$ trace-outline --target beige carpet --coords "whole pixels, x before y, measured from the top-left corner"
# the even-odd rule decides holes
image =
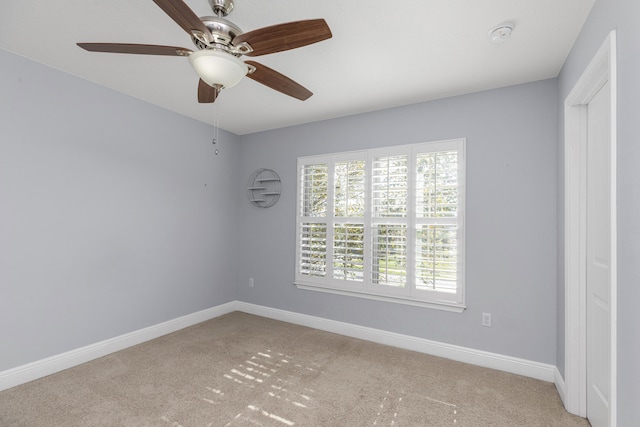
[[[62,372],[0,393],[0,426],[176,426],[192,427],[225,426],[589,426],[588,422],[565,412],[554,386],[550,383],[394,348],[241,313],[232,313]]]

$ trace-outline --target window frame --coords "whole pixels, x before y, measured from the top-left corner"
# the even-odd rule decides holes
[[[465,236],[466,138],[394,146],[363,150],[299,157],[297,161],[296,208],[296,244],[294,284],[299,289],[319,291],[459,312],[465,310]],[[416,285],[416,242],[417,227],[422,224],[436,225],[449,224],[457,227],[456,268],[456,292],[438,290],[418,289]],[[457,151],[457,205],[456,216],[448,218],[428,217],[417,217],[416,195],[417,159],[420,153]],[[400,156],[407,155],[407,215],[388,217],[374,216],[372,203],[373,169],[374,159],[389,156]],[[406,285],[402,287],[377,284],[371,280],[372,262],[374,254],[372,237],[375,224],[398,224],[406,226],[405,252],[406,256]],[[339,279],[334,278],[334,224],[362,224],[364,228],[363,244],[364,268],[362,281]],[[364,185],[364,217],[335,217],[335,173],[337,163],[365,160]],[[326,225],[326,241],[325,275],[321,277],[302,274],[300,267],[302,253],[301,236],[302,225],[312,223],[321,223]],[[303,172],[305,165],[327,165],[326,210],[324,216],[308,216],[303,213],[304,193]]]

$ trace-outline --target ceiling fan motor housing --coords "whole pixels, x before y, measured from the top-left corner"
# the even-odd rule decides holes
[[[233,23],[223,18],[212,16],[199,17],[210,32],[213,38],[214,47],[225,50],[229,50],[229,46],[232,40],[237,36],[243,33],[241,29]],[[192,42],[200,49],[204,49],[211,48],[210,44],[205,43],[197,37],[192,35]]]

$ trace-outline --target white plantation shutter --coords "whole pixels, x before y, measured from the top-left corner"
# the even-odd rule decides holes
[[[386,155],[376,156],[372,158],[371,167],[372,183],[371,187],[372,197],[372,208],[371,212],[372,230],[371,257],[372,261],[371,272],[371,284],[406,289],[407,281],[407,262],[408,218],[409,174],[408,176],[409,155]],[[380,152],[385,153],[386,148]]]
[[[301,208],[305,217],[326,217],[327,212],[328,190],[328,165],[320,163],[316,164],[306,165],[303,169],[302,188],[304,195],[302,199],[303,204]]]
[[[334,174],[334,216],[338,217],[363,218],[365,211],[365,195],[366,191],[365,184],[365,160],[350,160],[346,161],[336,162]]]
[[[302,166],[301,173],[300,190],[302,194],[299,200],[298,231],[299,241],[298,245],[297,268],[298,274],[309,277],[325,277],[327,270],[327,225],[328,181],[328,165],[324,163],[315,163]]]
[[[398,217],[406,217],[408,208],[408,155],[402,155],[400,156],[389,156],[375,158],[372,163],[372,215],[375,217],[387,218]]]
[[[458,273],[457,250],[457,226],[431,225],[419,225],[416,232],[416,260],[415,264],[416,288],[420,290],[435,290],[447,292],[456,292]]]
[[[364,151],[298,158],[298,197],[296,269],[295,283],[300,288],[326,291],[459,311],[464,310],[464,139],[400,146]]]
[[[364,279],[364,224],[334,223],[333,244],[333,277],[336,279],[348,280],[362,282]]]
[[[372,274],[371,278],[373,284],[403,288],[407,285],[407,226],[403,224],[375,224],[373,228],[372,249]]]
[[[454,150],[423,153],[418,154],[416,158],[416,258],[415,267],[416,289],[421,290],[431,290],[451,293],[456,291],[459,272],[458,257],[458,237],[459,159],[458,152]]]
[[[456,217],[458,202],[458,156],[456,151],[445,151],[441,152],[421,153],[417,155],[416,169],[416,218]]]
[[[362,157],[335,162],[334,171],[333,197],[334,203],[333,246],[332,250],[333,256],[333,279],[357,282],[364,282],[364,233],[365,227],[364,223],[366,186],[365,181],[365,161]]]
[[[322,223],[310,223],[304,222],[300,228],[300,245],[299,268],[299,272],[304,275],[322,277],[326,275],[326,253],[327,233],[326,224]]]

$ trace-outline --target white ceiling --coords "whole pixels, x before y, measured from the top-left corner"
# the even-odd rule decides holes
[[[309,46],[252,59],[283,73],[315,93],[305,102],[281,94],[246,78],[239,84],[223,92],[215,104],[198,104],[196,95],[198,78],[186,58],[87,52],[76,46],[75,42],[109,42],[172,45],[195,49],[189,36],[151,0],[0,0],[0,47],[88,80],[212,125],[217,113],[219,127],[239,135],[534,81],[557,76],[595,0],[411,0],[399,1],[377,0],[236,0],[234,10],[227,18],[246,31],[281,23],[305,19],[324,18],[332,30],[333,38]],[[504,21],[512,21],[516,27],[510,40],[500,45],[491,44],[488,35],[490,30]],[[213,15],[207,0],[185,0],[198,16]]]

